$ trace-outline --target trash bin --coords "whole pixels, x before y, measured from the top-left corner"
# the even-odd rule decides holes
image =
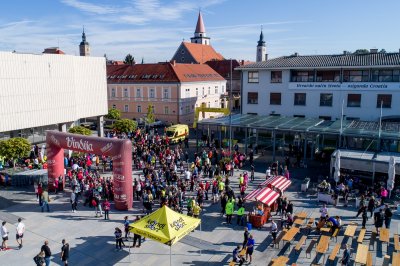
[[[251,223],[247,223],[247,227],[249,231],[252,230],[252,224]]]

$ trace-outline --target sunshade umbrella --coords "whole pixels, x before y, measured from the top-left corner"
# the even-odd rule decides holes
[[[176,243],[181,239],[188,234],[193,230],[200,224],[201,220],[196,218],[190,217],[179,213],[172,210],[166,206],[163,207],[148,215],[136,222],[129,225],[129,231],[142,236],[170,246],[170,263],[171,261],[171,246]]]
[[[396,164],[395,160],[393,156],[391,156],[389,160],[388,174],[387,189],[388,191],[389,189],[389,198],[392,190],[393,190],[395,181],[395,164]]]
[[[340,159],[341,153],[340,155],[340,150],[337,150],[335,158],[335,166],[334,179],[337,184],[340,180]]]

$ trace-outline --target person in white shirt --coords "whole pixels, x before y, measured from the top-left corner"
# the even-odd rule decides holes
[[[321,207],[319,212],[321,213],[321,218],[324,219],[325,219],[328,214],[328,211],[326,207],[326,204],[324,204],[323,207]]]
[[[3,220],[0,232],[2,237],[2,243],[1,250],[5,250],[9,247],[7,245],[8,235],[8,231],[6,227],[5,226],[6,222],[4,221]]]
[[[271,175],[271,169],[269,166],[268,169],[266,171],[266,178],[270,177]]]
[[[276,245],[276,240],[278,229],[276,222],[273,220],[272,219],[271,226],[271,233],[273,240],[272,244],[271,245],[272,247],[275,243]]]
[[[18,222],[16,229],[16,240],[19,245],[19,249],[21,249],[23,245],[23,238],[25,230],[25,226],[23,222],[22,224],[22,219],[20,218],[19,217]]]

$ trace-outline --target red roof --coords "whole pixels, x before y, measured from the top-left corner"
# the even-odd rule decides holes
[[[196,28],[195,33],[206,33],[205,28],[201,12],[199,12]]]
[[[224,57],[220,54],[214,50],[214,48],[210,45],[206,45],[194,43],[183,42],[182,44],[183,44],[191,55],[197,62],[198,63],[202,64],[208,61],[215,60],[224,60]]]
[[[133,83],[137,82],[144,83],[154,83],[177,82],[213,81],[224,81],[225,79],[207,65],[193,64],[182,64],[162,63],[156,64],[146,64],[124,65],[107,65],[107,81],[114,83]]]
[[[228,80],[230,78],[231,66],[231,60],[225,59],[227,60],[217,60],[207,61],[206,64],[208,65],[218,73],[222,76]],[[232,78],[235,79],[240,79],[240,72],[239,70],[235,70],[236,67],[240,66],[239,62],[236,60],[232,60]]]
[[[46,49],[41,53],[48,54],[65,54],[64,52],[57,47],[52,47],[48,48],[44,48]]]

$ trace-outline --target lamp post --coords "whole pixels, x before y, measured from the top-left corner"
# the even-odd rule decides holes
[[[230,83],[229,100],[229,155],[231,159],[232,157],[232,59],[230,59]]]

